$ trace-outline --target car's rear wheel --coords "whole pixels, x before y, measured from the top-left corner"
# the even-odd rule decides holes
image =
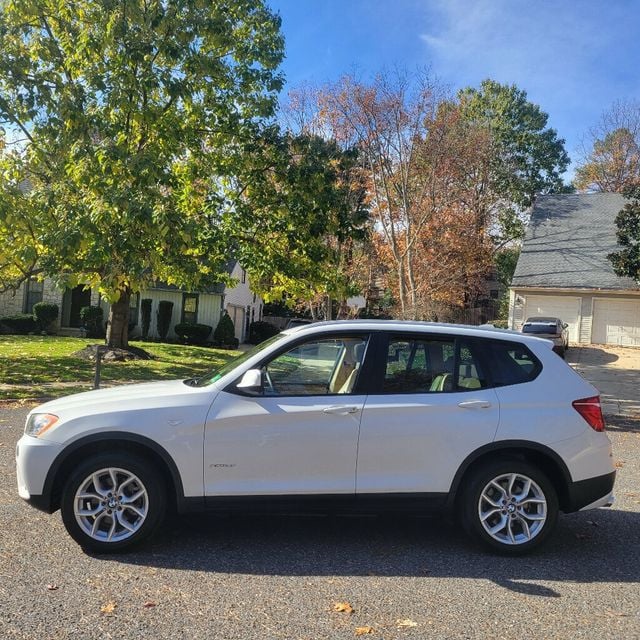
[[[551,533],[556,523],[558,514],[558,500],[556,491],[546,475],[535,466],[520,460],[504,460],[482,465],[472,472],[462,497],[461,506],[462,523],[467,533],[492,548],[508,555],[517,555],[525,553],[541,545]]]
[[[146,539],[156,531],[163,519],[166,507],[166,490],[161,476],[146,460],[127,453],[107,453],[94,456],[78,466],[67,482],[63,490],[61,503],[62,519],[70,535],[85,549],[101,553],[122,552]]]

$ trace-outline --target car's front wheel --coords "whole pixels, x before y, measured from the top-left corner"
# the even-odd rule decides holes
[[[544,473],[531,464],[517,460],[504,460],[482,465],[473,471],[466,484],[461,503],[461,514],[464,527],[470,535],[492,548],[508,555],[519,555],[538,547],[551,533],[556,523],[558,514],[558,499],[554,487]]]
[[[97,455],[83,462],[70,476],[64,487],[61,502],[62,519],[69,534],[86,550],[102,553],[122,552],[146,539],[158,528],[164,517],[166,505],[166,490],[161,476],[147,461],[131,454],[114,452]]]

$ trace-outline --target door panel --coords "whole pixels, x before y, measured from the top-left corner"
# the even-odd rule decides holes
[[[345,493],[353,494],[355,490],[355,470],[359,424],[365,396],[263,397],[245,397],[222,391],[215,400],[207,420],[205,438],[205,492],[207,496],[228,495],[328,494]]]
[[[492,441],[497,430],[499,415],[498,399],[493,388],[470,392],[432,393],[410,395],[404,394],[377,396],[369,396],[363,412],[358,455],[357,493],[396,492],[448,492],[456,471],[465,457],[479,447]]]
[[[479,348],[472,340],[438,335],[390,335],[388,342],[382,346],[382,361],[378,374],[381,384],[374,387],[376,392],[368,396],[361,421],[356,489],[357,494],[406,492],[441,493],[449,490],[453,477],[465,457],[477,448],[493,440],[498,426],[499,406],[495,390],[488,388],[488,379]]]

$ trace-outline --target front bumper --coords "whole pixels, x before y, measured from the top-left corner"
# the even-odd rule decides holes
[[[573,512],[581,510],[586,510],[603,506],[611,506],[615,499],[612,492],[615,481],[616,472],[612,471],[611,473],[571,483],[568,488],[568,501],[564,510],[567,512]]]
[[[38,509],[51,512],[51,497],[45,489],[47,475],[53,463],[63,448],[61,445],[29,436],[23,435],[18,442],[16,448],[16,473],[19,496]]]

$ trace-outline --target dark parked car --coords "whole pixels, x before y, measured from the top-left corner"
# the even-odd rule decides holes
[[[553,341],[554,345],[553,350],[564,358],[566,350],[569,348],[568,341],[568,324],[563,322],[561,319],[553,317],[530,317],[525,322],[522,328],[523,333],[531,334],[537,337],[545,338]]]

